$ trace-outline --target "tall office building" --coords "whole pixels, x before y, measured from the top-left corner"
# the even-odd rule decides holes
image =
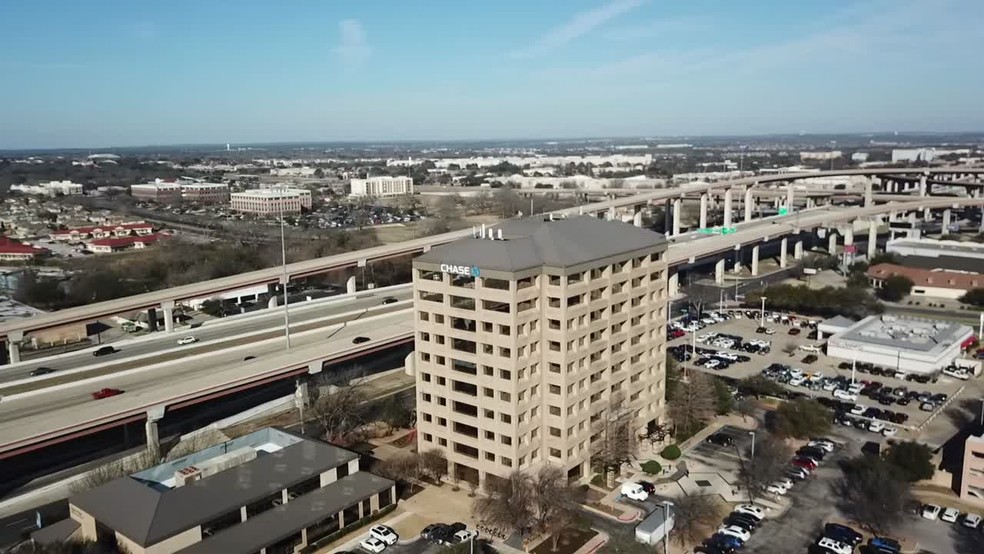
[[[639,433],[664,421],[667,272],[665,239],[657,233],[618,222],[584,216],[567,219],[532,218],[505,222],[494,230],[494,238],[467,238],[432,249],[413,260],[415,343],[413,369],[416,375],[419,449],[442,448],[459,480],[479,479],[482,484],[490,476],[504,477],[516,469],[534,471],[546,463],[563,469],[572,480],[589,477],[591,455],[614,433]]]

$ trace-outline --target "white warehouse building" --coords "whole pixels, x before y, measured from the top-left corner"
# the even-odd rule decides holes
[[[413,179],[409,177],[401,176],[392,177],[388,176],[379,176],[366,179],[351,179],[351,197],[374,197],[378,198],[385,197],[413,195],[413,187]]]
[[[874,315],[866,318],[832,336],[827,343],[827,355],[849,361],[865,362],[908,373],[929,374],[951,365],[960,355],[962,347],[975,335],[971,327],[947,321],[911,318],[892,315]]]

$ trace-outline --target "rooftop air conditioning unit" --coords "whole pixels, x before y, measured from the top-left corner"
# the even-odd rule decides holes
[[[202,478],[202,472],[197,466],[189,466],[175,472],[175,487],[181,487],[188,483],[198,480]]]

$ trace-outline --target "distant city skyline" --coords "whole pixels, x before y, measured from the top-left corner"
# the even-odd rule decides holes
[[[974,132],[984,130],[984,72],[974,70],[984,33],[984,3],[977,0],[861,0],[830,3],[765,0],[749,4],[709,0],[681,3],[652,0],[577,0],[562,2],[504,0],[494,5],[436,0],[423,3],[299,2],[286,6],[258,0],[136,4],[123,0],[106,0],[94,5],[52,0],[8,5],[0,25],[0,69],[6,78],[0,93],[0,149],[93,148],[187,144],[465,140],[891,132]]]

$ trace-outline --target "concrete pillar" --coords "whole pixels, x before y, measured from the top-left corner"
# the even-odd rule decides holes
[[[744,211],[744,222],[750,222],[752,218],[752,209],[754,204],[753,193],[752,195],[753,187],[747,187],[745,191],[743,207]]]
[[[145,423],[145,427],[147,446],[148,451],[153,459],[159,459],[161,455],[158,428],[158,421],[163,418],[165,410],[165,406],[157,406],[147,410],[147,419]]]
[[[700,228],[707,228],[708,195],[707,193],[702,193],[700,197],[699,225]]]
[[[664,235],[671,235],[672,231],[672,210],[673,202],[669,199],[664,202]]]
[[[870,179],[865,185],[864,192],[864,207],[870,207],[873,203],[873,184]]]
[[[917,214],[915,211],[911,211],[907,213],[908,221],[913,224],[917,223]]]
[[[725,258],[720,258],[715,264],[715,282],[718,284],[724,284]]]
[[[877,253],[877,236],[879,220],[872,218],[869,223],[867,250],[867,256],[869,260]]]
[[[12,364],[21,362],[19,351],[19,343],[23,340],[24,336],[23,331],[13,331],[8,334],[7,339],[8,363]]]
[[[164,325],[166,334],[174,331],[174,301],[165,301],[160,305],[164,315]]]
[[[803,243],[800,239],[794,243],[794,252],[793,256],[795,260],[802,260],[804,252]]]
[[[788,238],[785,237],[780,240],[780,247],[779,264],[780,268],[787,268],[788,244]]]
[[[835,253],[837,245],[837,235],[832,230],[828,231],[829,235],[828,244],[828,253],[832,255]]]
[[[816,204],[814,198],[812,197],[807,197],[806,200],[806,208],[809,209],[814,208]]]
[[[354,275],[348,278],[346,284],[346,290],[347,294],[353,294],[357,291],[356,278]]]
[[[791,182],[787,184],[786,199],[786,207],[791,211],[793,210],[794,206],[795,199],[794,194],[793,183]]]
[[[933,218],[932,213],[930,208],[926,207],[923,208],[923,213],[922,217],[924,222],[928,222],[932,220]]]
[[[752,276],[758,276],[759,272],[759,261],[760,245],[757,244],[752,247],[751,273]]]
[[[643,227],[643,216],[642,211],[637,209],[638,210],[634,213],[633,220],[633,225],[637,227]]]
[[[919,184],[919,196],[926,196],[928,192],[927,174],[920,175]]]
[[[271,309],[277,307],[278,301],[277,284],[273,283],[268,283],[268,308]]]
[[[610,220],[615,220],[616,218],[616,212],[614,207],[610,207],[610,208],[607,213],[607,219]]]
[[[672,235],[675,236],[679,235],[681,231],[682,200],[679,198],[673,200],[673,224]]]
[[[735,259],[733,272],[737,273],[741,272],[742,267],[741,252],[741,245],[739,244],[735,246]]]
[[[725,190],[724,199],[724,227],[732,227],[732,189],[729,188]]]
[[[148,320],[148,330],[151,332],[157,331],[158,327],[157,308],[151,308],[147,310]]]
[[[676,296],[679,292],[679,276],[678,271],[669,270],[668,285],[668,296],[671,298]]]
[[[854,231],[853,227],[854,223],[849,223],[844,232],[844,239],[843,244],[846,246],[854,244]]]
[[[949,235],[949,227],[951,223],[951,208],[946,208],[943,212],[941,235]]]

